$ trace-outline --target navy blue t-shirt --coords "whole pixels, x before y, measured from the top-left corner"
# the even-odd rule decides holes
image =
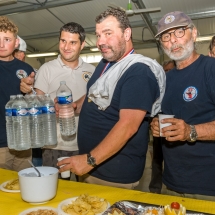
[[[194,63],[181,70],[174,69],[167,73],[167,80],[166,90],[162,105],[162,109],[165,114],[174,114],[175,118],[182,119],[188,124],[194,125],[204,123],[210,122],[215,120],[215,59],[201,55]],[[186,141],[169,142],[162,138],[164,161],[164,166],[163,181],[166,186],[171,189],[178,192],[185,193],[207,195],[211,195],[215,196],[215,141],[197,141],[193,143]]]
[[[5,107],[6,103],[10,100],[10,95],[14,95],[21,94],[20,87],[20,78],[22,78],[29,75],[33,70],[31,66],[26,63],[14,58],[14,60],[10,61],[0,61],[0,76],[1,74],[0,83],[0,134],[0,148],[3,147],[7,147],[6,127],[5,112]]]
[[[79,119],[78,136],[78,145],[80,154],[88,153],[101,142],[119,120],[119,113],[120,109],[139,109],[151,112],[152,105],[159,95],[159,90],[157,82],[154,75],[149,68],[149,67],[141,63],[136,63],[129,68],[122,76],[118,82],[115,89],[110,106],[105,111],[99,110],[97,105],[92,102],[89,102],[87,96],[83,104]],[[126,144],[120,151],[91,171],[90,174],[93,176],[107,181],[119,183],[132,183],[137,181],[141,178],[145,164],[145,159],[148,143],[148,117],[145,117],[138,131]],[[89,89],[101,75],[101,73],[105,66],[105,62],[103,59],[97,67],[93,75],[87,85],[87,94]]]

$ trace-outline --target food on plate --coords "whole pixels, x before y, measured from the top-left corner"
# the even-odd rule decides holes
[[[147,207],[146,211],[145,211],[144,215],[163,215],[163,208],[159,207]]]
[[[19,179],[15,179],[10,181],[4,186],[5,189],[12,190],[20,190],[19,181]]]
[[[97,197],[98,196],[90,196],[86,194],[80,196],[75,200],[70,203],[72,204],[64,205],[62,206],[62,210],[66,213],[73,215],[93,215],[104,212],[107,209],[108,203],[105,199]]]
[[[125,215],[120,209],[116,208],[112,208],[112,210],[107,214],[110,215]]]
[[[57,213],[55,211],[47,209],[38,209],[40,210],[33,211],[26,214],[27,215],[57,215]]]
[[[167,215],[185,215],[186,213],[186,208],[182,205],[177,202],[172,202],[171,205],[166,205],[164,208],[164,214]]]

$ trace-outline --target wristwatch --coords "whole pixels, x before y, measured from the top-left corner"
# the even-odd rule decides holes
[[[195,142],[196,141],[198,136],[194,125],[190,125],[191,130],[190,135],[190,140],[187,142]]]
[[[87,156],[87,162],[90,166],[94,167],[98,166],[96,164],[96,159],[90,154],[92,153],[88,153]]]

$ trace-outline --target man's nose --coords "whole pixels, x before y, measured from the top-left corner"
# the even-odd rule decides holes
[[[0,39],[0,47],[4,47],[4,41]]]
[[[173,44],[176,40],[177,42],[177,38],[174,33],[174,32],[169,33],[170,35],[170,40]]]

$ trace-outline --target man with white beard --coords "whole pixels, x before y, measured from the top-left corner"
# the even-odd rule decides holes
[[[182,12],[177,11],[166,14],[158,23],[158,32],[156,36],[159,38],[162,48],[167,55],[176,62],[176,67],[166,74],[166,90],[162,105],[162,110],[164,114],[170,114],[176,117],[162,120],[162,123],[171,123],[171,125],[161,129],[162,135],[162,147],[164,159],[164,163],[163,182],[167,188],[166,194],[215,201],[215,106],[215,63],[214,59],[207,56],[199,55],[195,49],[195,43],[197,36],[197,30],[189,17]],[[151,125],[153,136],[158,137],[160,129],[158,119],[154,118]]]

